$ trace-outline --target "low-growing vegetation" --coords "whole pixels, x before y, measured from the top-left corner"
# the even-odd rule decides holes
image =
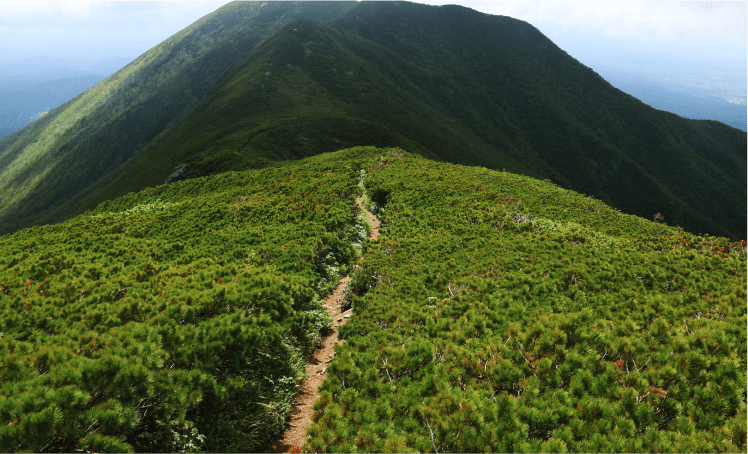
[[[471,452],[745,451],[746,447],[746,242],[731,243],[725,238],[701,237],[613,210],[601,202],[528,177],[386,154],[366,164],[366,186],[382,224],[380,241],[370,244],[351,284],[355,318],[340,330],[345,339],[323,385],[307,447],[310,451]]]
[[[331,321],[319,302],[349,270],[353,277],[346,295],[356,314],[339,332],[344,341],[327,371],[305,449],[316,451],[493,451],[744,451],[746,447],[746,242],[692,234],[612,209],[602,202],[546,182],[505,172],[433,162],[400,150],[360,147],[260,169],[181,181],[121,197],[64,223],[27,229],[0,238],[0,451],[258,451],[282,430],[304,370],[304,357],[317,347]],[[354,200],[358,194],[382,222],[379,240],[367,243],[365,219]]]
[[[355,202],[359,172],[349,162],[317,159],[300,165],[184,181],[127,195],[62,224],[26,229],[0,239],[0,451],[194,451],[199,450],[254,451],[282,428],[304,368],[304,356],[317,348],[331,320],[319,302],[357,257],[356,245],[364,239]]]

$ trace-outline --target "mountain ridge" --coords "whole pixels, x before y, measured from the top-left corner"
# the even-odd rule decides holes
[[[68,141],[77,159],[90,163],[100,150],[120,155],[78,174],[79,183],[60,175],[27,194],[23,203],[0,203],[0,227],[6,231],[30,223],[56,221],[128,192],[162,183],[179,169],[183,178],[248,167],[261,167],[274,160],[286,160],[357,145],[399,146],[433,159],[498,168],[552,180],[565,187],[594,195],[626,212],[651,217],[657,213],[691,231],[741,238],[745,235],[745,135],[713,122],[688,120],[653,109],[612,87],[596,73],[578,62],[527,23],[506,17],[486,15],[460,6],[434,7],[403,2],[305,5],[292,3],[277,6],[271,3],[230,4],[195,23],[178,36],[193,36],[196,45],[228,36],[216,30],[245,30],[263,16],[266,32],[254,31],[255,47],[234,57],[186,106],[177,115],[148,123],[149,116],[125,109],[116,121],[120,126],[103,128],[131,145],[107,146],[111,136],[102,135],[97,144]],[[167,105],[178,96],[190,97],[179,88],[155,93],[139,87],[143,95]],[[175,68],[180,57],[177,51],[163,59]],[[51,181],[58,181],[59,195],[49,196]],[[158,46],[150,53],[162,55],[169,49]],[[72,153],[64,167],[75,169]],[[215,36],[202,36],[209,23]],[[176,72],[175,80],[196,80]],[[293,35],[309,34],[305,43]],[[95,177],[109,168],[106,179]],[[132,135],[150,138],[139,142]]]
[[[66,218],[78,211],[86,198],[80,186],[105,185],[112,173],[122,172],[153,139],[184,115],[212,85],[212,80],[220,75],[236,56],[246,52],[244,45],[252,49],[262,38],[262,31],[279,26],[272,20],[285,21],[277,5],[264,9],[261,3],[245,4],[228,5],[202,18],[145,53],[101,83],[57,109],[49,119],[59,116],[62,124],[52,129],[34,123],[23,129],[12,143],[7,138],[0,143],[0,183],[0,231],[14,230],[17,226],[51,222]],[[60,168],[54,178],[38,188],[28,178],[10,187],[18,172],[2,162],[23,153],[26,159],[16,161],[16,166],[43,176],[54,166]],[[323,21],[327,15],[337,14],[334,1],[308,8],[302,3],[294,7]],[[235,18],[248,15],[258,17],[259,28],[245,30],[246,25]],[[44,170],[35,170],[34,165],[42,156],[47,163]],[[23,207],[14,201],[19,197],[24,197]],[[81,103],[86,105],[86,115],[81,114]],[[79,134],[85,140],[70,141]],[[44,147],[36,146],[34,140],[43,142]],[[200,65],[193,64],[195,59],[201,60]],[[328,5],[334,10],[325,12]],[[14,195],[9,203],[9,192]],[[204,53],[208,47],[212,52]]]

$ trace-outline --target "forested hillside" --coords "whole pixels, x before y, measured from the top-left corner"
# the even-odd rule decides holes
[[[695,234],[616,211],[602,202],[546,182],[501,171],[436,162],[398,149],[361,147],[257,169],[186,180],[131,193],[60,224],[25,229],[0,237],[0,451],[258,451],[281,431],[303,371],[303,358],[317,346],[330,321],[319,302],[347,269],[354,273],[346,298],[356,314],[340,331],[346,340],[329,366],[306,448],[321,451],[719,451],[744,451],[746,434],[746,242]],[[367,223],[354,200],[359,195],[382,221],[379,240],[366,242]]]
[[[212,89],[215,82],[227,68],[288,22],[301,18],[324,23],[349,7],[343,2],[281,2],[268,4],[234,2],[208,15],[156,46],[107,79],[0,142],[0,233],[27,226],[60,221],[78,212],[116,178],[133,165],[158,137],[179,121]]]
[[[558,47],[529,23],[507,17],[487,15],[459,6],[433,6],[402,2],[248,2],[228,4],[156,47],[101,84],[0,143],[0,231],[61,220],[110,199],[163,182],[268,165],[272,161],[294,159],[359,145],[398,146],[440,161],[483,166],[550,180],[568,189],[593,196],[623,211],[651,219],[657,214],[691,232],[746,239],[746,133],[714,121],[688,120],[650,107],[614,87]]]

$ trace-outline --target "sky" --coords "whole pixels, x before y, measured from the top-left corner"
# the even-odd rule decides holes
[[[717,57],[745,69],[746,43],[747,2],[708,2],[588,1],[524,1],[462,0],[444,1],[426,0],[420,2],[432,4],[457,3],[486,13],[509,16],[529,22],[574,57],[628,53],[673,56],[688,54],[708,58]],[[218,0],[188,1],[172,0],[168,1],[34,0],[0,0],[0,62],[38,56],[66,58],[106,58],[114,56],[136,57],[201,17],[228,2]]]

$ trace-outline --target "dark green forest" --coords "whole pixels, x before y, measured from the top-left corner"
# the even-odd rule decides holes
[[[714,121],[690,120],[654,109],[614,87],[557,46],[528,23],[507,17],[487,15],[461,6],[433,6],[402,2],[249,2],[228,4],[147,52],[117,74],[0,143],[0,232],[64,220],[104,201],[171,181],[271,165],[273,161],[295,159],[356,146],[396,146],[438,161],[480,166],[546,179],[574,191],[590,195],[622,211],[651,219],[658,213],[668,222],[695,234],[710,234],[743,241],[746,230],[746,133]]]
[[[601,201],[546,181],[502,171],[437,162],[396,148],[359,147],[253,169],[179,181],[127,194],[59,224],[23,229],[0,238],[0,451],[256,452],[281,432],[308,357],[331,324],[319,302],[347,272],[353,277],[346,298],[356,314],[340,331],[346,342],[337,347],[315,411],[306,449],[317,451],[558,452],[624,451],[733,452],[746,450],[746,242],[699,234],[617,211]],[[355,200],[359,195],[382,222],[378,241],[366,241],[368,225]]]

